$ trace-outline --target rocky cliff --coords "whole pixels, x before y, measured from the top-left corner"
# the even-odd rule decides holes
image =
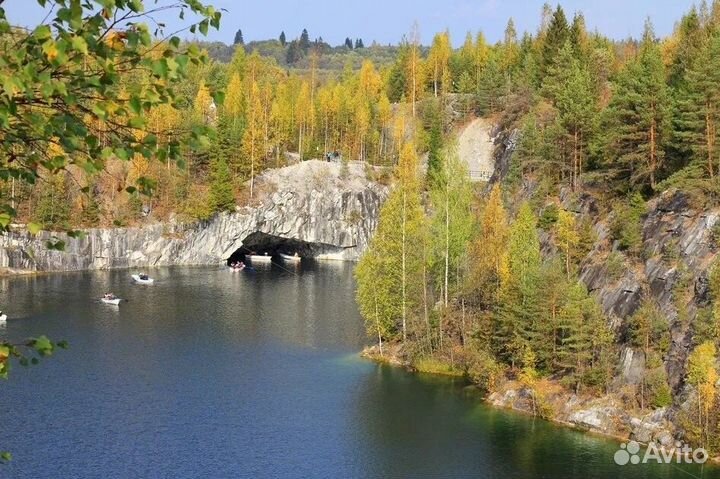
[[[256,180],[256,197],[250,206],[238,208],[236,212],[219,214],[207,222],[193,223],[170,222],[149,224],[132,228],[88,229],[84,238],[74,239],[43,232],[34,237],[21,229],[0,237],[0,268],[12,272],[37,271],[61,271],[175,265],[197,265],[220,264],[238,250],[250,250],[244,243],[248,237],[254,238],[253,250],[275,251],[281,245],[293,248],[308,256],[322,256],[344,260],[356,260],[364,250],[376,226],[380,207],[388,192],[387,187],[368,179],[371,168],[363,163],[351,163],[345,167],[339,164],[313,160],[280,169],[267,171]],[[66,242],[64,252],[47,249],[47,241],[55,237]]]

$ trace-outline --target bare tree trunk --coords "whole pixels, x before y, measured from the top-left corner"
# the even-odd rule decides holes
[[[376,290],[374,290],[375,310],[375,316],[376,326],[378,338],[378,348],[379,346],[380,355],[383,356],[382,341],[382,336],[380,326],[378,308],[377,295]]]
[[[407,338],[406,319],[406,280],[407,282],[406,273],[406,221],[406,192],[403,190],[402,224],[402,330],[403,342],[405,342]]]
[[[446,195],[445,208],[446,220],[445,224],[446,228],[445,235],[445,262],[444,283],[445,287],[444,296],[444,305],[446,309],[448,306],[448,296],[449,274],[449,179],[446,179]]]

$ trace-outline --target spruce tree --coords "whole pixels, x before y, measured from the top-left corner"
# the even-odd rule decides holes
[[[567,289],[563,304],[558,316],[559,322],[559,343],[557,351],[557,366],[574,385],[577,393],[582,382],[583,376],[592,358],[591,338],[593,333],[589,328],[590,324],[586,318],[591,305],[586,288],[580,281],[570,285]]]
[[[345,47],[351,50],[353,49],[353,44],[350,38],[348,37],[346,37],[344,44]]]
[[[235,35],[233,44],[236,45],[244,45],[244,41],[242,31],[239,29],[238,29]]]
[[[554,63],[556,57],[565,44],[568,39],[570,34],[566,16],[561,6],[558,5],[550,21],[544,40],[542,47],[542,54],[541,73],[543,77]]]
[[[224,158],[219,158],[214,160],[211,164],[210,200],[213,211],[230,211],[234,210],[236,204],[230,171],[227,162]]]
[[[522,203],[516,219],[510,230],[508,245],[508,272],[505,283],[501,285],[500,299],[501,304],[498,316],[498,326],[496,334],[498,353],[513,366],[521,360],[524,349],[528,346],[535,350],[533,342],[537,340],[537,331],[539,331],[540,309],[540,275],[541,261],[539,236],[536,227],[537,219],[528,203]]]
[[[279,40],[282,46],[284,47],[286,44],[286,36],[284,31],[281,31],[280,35],[279,36]]]
[[[299,41],[299,48],[305,52],[309,49],[310,45],[309,35],[306,29],[303,29]]]
[[[424,118],[425,128],[427,132],[427,143],[428,157],[427,174],[428,178],[431,183],[442,178],[443,121],[440,102],[436,98],[432,98],[428,102],[427,106],[424,112]]]

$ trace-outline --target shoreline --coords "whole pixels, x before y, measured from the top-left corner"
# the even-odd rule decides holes
[[[625,432],[613,431],[605,431],[564,419],[553,409],[553,415],[548,417],[534,413],[532,409],[516,406],[517,402],[504,402],[497,400],[508,396],[519,397],[529,388],[511,386],[520,386],[517,382],[506,378],[495,391],[485,393],[464,374],[447,374],[419,369],[409,362],[401,359],[397,353],[401,348],[401,344],[385,344],[381,356],[376,345],[367,346],[358,354],[363,358],[379,364],[384,364],[401,368],[412,374],[428,374],[436,376],[463,377],[467,379],[468,387],[475,389],[480,395],[482,403],[495,409],[516,413],[523,416],[546,421],[555,425],[574,430],[581,433],[616,441],[621,444],[634,441],[641,445],[647,447],[652,441],[660,451],[674,451],[675,447],[670,447],[655,440],[643,441],[632,437],[635,432],[631,429]],[[709,457],[706,463],[720,469],[720,456]],[[586,399],[589,403],[606,400],[610,396],[601,397],[593,396]],[[630,411],[622,410],[629,419],[631,424],[634,420],[642,421],[643,419],[632,415]],[[645,418],[658,412],[658,408],[642,417]],[[565,392],[564,396],[575,397],[575,393]],[[673,435],[672,444],[674,446],[675,440]],[[581,408],[576,412],[582,412]]]

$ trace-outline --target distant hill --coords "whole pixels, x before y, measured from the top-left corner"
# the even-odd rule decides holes
[[[244,45],[230,45],[220,42],[199,42],[199,45],[207,50],[210,57],[215,60],[222,63],[228,63],[231,59],[236,47],[243,47],[248,54],[257,51],[261,56],[274,58],[278,65],[287,68],[304,70],[310,67],[309,53],[302,50],[297,44],[293,47],[293,42],[287,42],[284,47],[278,39],[267,40],[250,42]],[[373,44],[366,47],[351,49],[343,45],[333,47],[324,42],[312,42],[310,48],[315,48],[319,53],[318,68],[325,70],[342,70],[349,61],[353,69],[359,69],[364,60],[369,59],[379,68],[391,65],[398,54],[399,46]],[[289,63],[288,52],[291,48],[295,48],[296,61]]]

